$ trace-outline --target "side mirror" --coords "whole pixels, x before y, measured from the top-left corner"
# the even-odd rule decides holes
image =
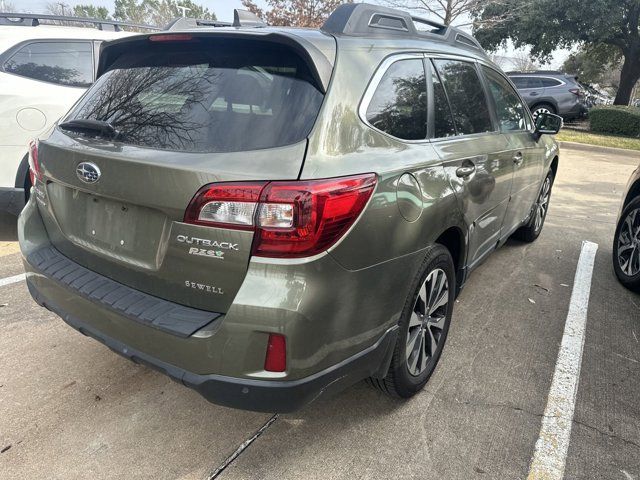
[[[548,113],[540,113],[536,119],[535,124],[535,132],[536,138],[540,138],[544,134],[557,134],[563,126],[563,121],[562,117],[554,114]]]

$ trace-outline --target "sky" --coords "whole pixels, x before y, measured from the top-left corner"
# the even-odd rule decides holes
[[[236,8],[242,8],[241,0],[196,0],[196,1],[214,12],[219,20],[224,21],[233,21],[233,10]],[[57,0],[5,0],[21,9],[36,13],[45,13],[47,4]],[[113,0],[59,0],[71,6],[78,4],[92,4],[96,6],[106,6],[111,12],[113,9]],[[542,66],[546,69],[555,69],[560,67],[571,51],[566,50],[558,50],[553,55],[550,64]],[[504,57],[509,57],[513,56],[515,52],[511,46],[495,53]],[[265,0],[255,0],[259,6],[265,7]],[[508,70],[514,67],[508,64],[502,65],[503,69]]]

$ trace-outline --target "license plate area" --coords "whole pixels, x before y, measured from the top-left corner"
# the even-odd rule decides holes
[[[134,246],[137,228],[135,219],[144,217],[141,213],[139,207],[132,206],[91,195],[87,195],[85,206],[86,226],[84,234],[85,239],[91,239],[105,247],[112,247],[131,252]]]
[[[47,191],[51,208],[62,233],[72,242],[84,248],[115,259],[144,268],[158,269],[161,259],[160,246],[167,243],[162,241],[168,234],[168,221],[165,215],[157,210],[120,201],[85,192],[52,182],[47,185]]]

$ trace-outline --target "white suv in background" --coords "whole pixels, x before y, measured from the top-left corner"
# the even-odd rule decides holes
[[[28,164],[28,143],[46,130],[76,102],[95,78],[99,46],[102,41],[119,38],[130,33],[118,31],[120,23],[103,22],[96,25],[97,29],[72,26],[45,25],[42,19],[54,21],[65,17],[59,17],[16,14],[10,18],[2,12],[0,18],[0,214],[7,212],[17,215],[22,209],[29,194],[30,184]],[[111,31],[101,29],[110,27]]]

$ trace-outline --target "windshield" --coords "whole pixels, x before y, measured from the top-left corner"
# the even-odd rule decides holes
[[[120,56],[106,73],[102,75],[66,120],[83,119],[106,121],[118,132],[118,141],[132,145],[170,150],[200,152],[229,152],[269,148],[287,145],[303,140],[311,130],[324,96],[313,83],[312,77],[305,62],[288,47],[245,39],[219,39],[198,37],[191,41],[151,44],[146,48],[126,53]]]

